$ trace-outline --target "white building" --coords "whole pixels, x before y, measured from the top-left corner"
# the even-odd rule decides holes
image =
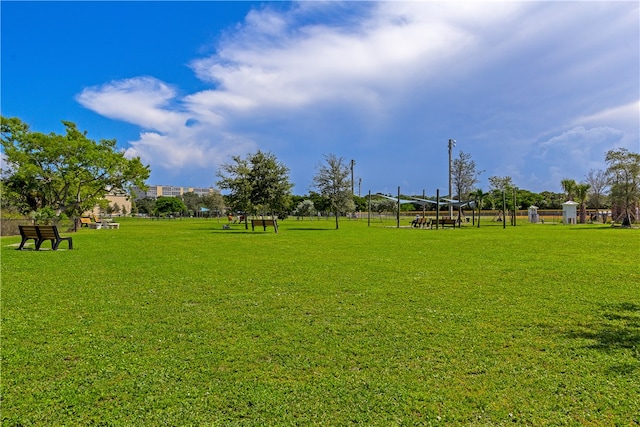
[[[209,195],[214,193],[216,191],[211,187],[208,188],[204,187],[186,187],[163,185],[149,185],[147,190],[142,197],[158,198],[163,196],[166,197],[177,197],[189,192],[192,192],[200,196],[204,196]]]

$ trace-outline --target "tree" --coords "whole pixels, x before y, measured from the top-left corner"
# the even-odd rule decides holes
[[[73,122],[62,121],[66,131],[65,135],[47,134],[30,131],[29,126],[17,118],[9,118],[1,117],[1,141],[7,166],[2,172],[5,188],[24,214],[47,207],[53,209],[57,215],[80,216],[82,212],[94,208],[107,193],[115,189],[130,192],[133,186],[145,188],[145,181],[150,175],[149,167],[142,164],[139,157],[127,159],[122,151],[117,149],[115,139],[94,141],[86,137],[86,132],[80,132]]]
[[[493,176],[489,178],[491,190],[489,194],[489,199],[492,205],[492,209],[496,209],[496,207],[500,207],[498,210],[502,212],[503,216],[503,221],[506,221],[506,217],[507,213],[502,209],[503,203],[503,193],[509,194],[513,189],[514,185],[510,176],[501,177],[497,176]]]
[[[245,159],[239,156],[232,156],[232,163],[223,164],[217,174],[220,179],[217,183],[218,187],[229,190],[228,201],[232,208],[238,211],[246,213],[270,213],[274,215],[278,213],[285,213],[289,206],[292,186],[288,176],[289,170],[270,153],[257,152],[248,155]]]
[[[591,169],[586,176],[586,182],[590,185],[590,189],[591,201],[597,212],[601,208],[602,198],[604,197],[605,191],[609,184],[609,179],[606,172],[602,170],[595,170]],[[603,221],[606,221],[606,215],[602,214]]]
[[[567,200],[572,201],[574,196],[576,184],[575,180],[566,178],[561,180],[561,186],[563,190],[566,194],[567,196]]]
[[[588,191],[591,185],[584,183],[575,184],[574,189],[575,194],[577,199],[578,199],[580,212],[580,223],[583,224],[586,222],[586,202],[588,195]]]
[[[154,213],[157,216],[176,213],[181,213],[186,212],[187,208],[183,202],[178,197],[161,196],[156,200]]]
[[[475,161],[471,160],[471,155],[460,151],[458,158],[453,160],[452,171],[452,178],[453,184],[458,200],[461,200],[468,197],[474,187],[479,181],[479,176],[482,171],[477,171]],[[458,206],[458,218],[462,218],[462,207]],[[453,197],[453,195],[448,196]]]
[[[215,191],[215,192],[209,194],[202,197],[202,202],[204,206],[212,212],[219,213],[223,213],[225,209],[225,204],[224,199],[219,192]]]
[[[149,215],[152,215],[155,210],[156,199],[149,197],[144,197],[135,201],[137,212]]]
[[[289,208],[291,196],[291,190],[293,186],[289,181],[289,170],[285,165],[278,161],[275,155],[258,150],[256,153],[250,156],[251,169],[249,173],[249,177],[251,184],[251,202],[260,214],[269,214],[273,215],[286,213]]]
[[[397,210],[397,201],[385,198],[372,198],[371,203],[371,211],[376,212],[380,214],[388,212],[393,212]]]
[[[632,208],[637,207],[640,200],[640,154],[631,152],[624,148],[616,150],[611,150],[606,153],[605,159],[608,165],[607,173],[610,175],[610,195],[615,219],[623,217],[623,225],[631,225]]]
[[[179,197],[183,202],[186,206],[187,210],[195,212],[199,210],[199,208],[203,205],[202,196],[199,195],[193,192],[186,192],[179,196]]]
[[[227,189],[231,191],[227,196],[227,201],[234,210],[245,214],[245,228],[248,228],[246,213],[253,211],[253,206],[251,202],[251,196],[252,186],[249,175],[250,173],[250,164],[249,159],[244,159],[239,156],[232,156],[232,163],[226,163],[221,165],[221,169],[217,172],[217,176],[221,179],[217,182],[218,187],[222,189]]]
[[[328,200],[331,208],[335,215],[336,229],[339,229],[339,216],[341,211],[344,212],[353,211],[355,207],[353,200],[353,195],[351,191],[350,170],[349,166],[345,163],[344,158],[331,154],[325,155],[325,163],[318,165],[316,172],[312,180],[314,186],[324,198]]]
[[[564,201],[564,194],[547,191],[544,191],[539,194],[541,198],[539,202],[539,206],[548,209],[560,209]]]
[[[305,199],[298,204],[295,210],[295,214],[298,218],[307,216],[311,217],[316,214],[316,210],[312,201],[308,199]]]
[[[458,158],[453,160],[452,169],[452,179],[454,188],[458,199],[461,200],[467,197],[474,187],[479,181],[479,176],[483,171],[477,171],[475,161],[471,160],[471,155],[461,151]]]

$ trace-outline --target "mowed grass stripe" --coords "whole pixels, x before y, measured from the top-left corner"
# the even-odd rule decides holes
[[[342,221],[337,231],[333,221],[281,221],[279,233],[246,230],[239,224],[226,231],[217,220],[156,221],[124,219],[119,230],[82,230],[74,235],[74,251],[14,251],[16,238],[2,238],[2,366],[3,424],[190,425],[340,425],[360,423],[371,425],[410,425],[443,422],[467,424],[499,424],[515,421],[527,424],[632,424],[640,421],[640,288],[638,231],[590,225],[571,227],[523,224],[503,229],[501,223],[442,230],[395,229],[392,222]]]

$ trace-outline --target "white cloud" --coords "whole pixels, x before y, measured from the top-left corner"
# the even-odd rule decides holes
[[[99,86],[85,88],[76,98],[80,104],[104,116],[129,122],[147,129],[157,130],[163,132],[169,132],[177,126],[183,124],[187,116],[171,105],[176,95],[176,91],[171,86],[152,77],[139,77],[130,79],[115,81]]]
[[[181,96],[177,88],[151,77],[139,77],[85,89],[77,98],[81,104],[105,116],[139,125],[144,130],[128,151],[161,168],[207,168],[226,160],[224,156],[277,145],[282,156],[299,159],[302,147],[312,156],[332,146],[363,158],[368,147],[377,147],[379,158],[369,165],[371,174],[397,166],[384,178],[402,183],[407,172],[426,168],[432,183],[435,167],[425,168],[426,157],[402,157],[397,144],[418,146],[457,137],[461,151],[469,152],[468,144],[475,144],[483,162],[478,165],[496,175],[511,174],[527,181],[520,185],[537,185],[533,177],[550,176],[541,185],[550,185],[559,173],[578,174],[601,161],[604,151],[616,143],[638,144],[638,51],[638,41],[619,43],[637,34],[638,8],[632,4],[559,2],[388,2],[304,2],[293,4],[274,3],[248,14],[245,21],[221,40],[214,55],[193,60],[190,66],[196,76],[212,88]],[[507,152],[493,151],[501,142],[509,145]],[[305,173],[319,160],[311,159]]]
[[[226,134],[220,127],[223,118],[186,100],[190,109],[178,108],[182,100],[177,99],[177,91],[167,84],[151,77],[142,77],[112,82],[105,85],[87,88],[78,95],[77,99],[82,105],[110,118],[123,120],[138,125],[145,130],[141,131],[139,141],[129,141],[130,147],[125,151],[128,157],[140,156],[143,162],[152,165],[157,174],[187,169],[210,168],[224,161],[230,155],[246,152],[255,148],[255,144],[239,136]]]
[[[577,126],[547,140],[540,143],[537,147],[537,152],[531,153],[529,170],[536,172],[547,189],[551,190],[559,188],[561,179],[569,178],[579,181],[583,180],[588,171],[592,169],[605,169],[604,158],[606,152],[619,146],[624,135],[622,131],[609,127],[585,128],[581,126]]]

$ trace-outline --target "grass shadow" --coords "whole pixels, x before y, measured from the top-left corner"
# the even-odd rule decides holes
[[[624,302],[604,305],[600,308],[602,320],[599,324],[577,331],[573,331],[568,335],[572,338],[578,338],[591,340],[594,342],[588,348],[609,353],[620,351],[629,351],[637,361],[610,366],[607,370],[612,373],[629,374],[640,368],[640,304]]]
[[[287,229],[293,231],[332,231],[336,229],[334,228],[311,228],[295,227],[291,227]]]

